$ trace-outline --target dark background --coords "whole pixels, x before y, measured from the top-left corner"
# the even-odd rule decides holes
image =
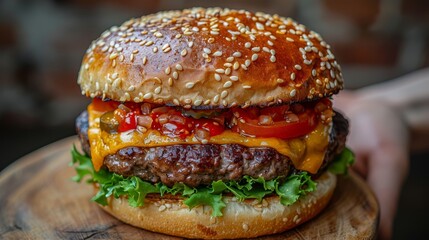
[[[429,67],[429,1],[421,0],[296,0],[290,1],[280,0],[246,1],[223,0],[219,1],[153,0],[149,1],[137,0],[46,0],[42,1],[20,0],[1,0],[0,5],[0,133],[1,147],[0,170],[24,155],[54,141],[74,134],[74,119],[88,104],[89,100],[81,96],[76,80],[82,57],[90,42],[95,39],[106,29],[113,25],[119,25],[127,19],[166,9],[178,9],[195,6],[222,6],[274,13],[291,17],[320,33],[332,47],[337,58],[342,67],[347,87],[353,89],[388,80],[424,67]],[[411,155],[411,171],[402,193],[399,211],[394,230],[394,239],[425,239],[427,232],[425,228],[429,211],[429,177],[426,173],[429,166],[429,151],[427,144],[417,145],[412,143]]]

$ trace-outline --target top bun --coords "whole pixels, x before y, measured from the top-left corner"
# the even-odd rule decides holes
[[[310,100],[330,96],[343,88],[343,80],[340,67],[326,42],[316,33],[290,19],[268,14],[216,8],[194,8],[180,11],[172,11],[162,12],[127,21],[119,27],[112,27],[91,44],[84,57],[78,80],[83,94],[93,98],[98,97],[121,101],[145,102],[192,108],[216,108],[261,106]]]

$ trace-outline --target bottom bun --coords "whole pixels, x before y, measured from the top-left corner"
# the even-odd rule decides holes
[[[328,203],[334,191],[336,184],[336,177],[333,173],[326,172],[317,179],[317,190],[301,198],[295,203],[289,206],[285,206],[280,203],[277,196],[266,197],[261,203],[255,200],[246,200],[242,202],[236,201],[234,197],[224,196],[226,206],[223,210],[223,217],[211,217],[211,207],[207,206],[202,206],[196,207],[191,210],[185,205],[181,199],[173,196],[171,197],[147,196],[144,206],[136,208],[129,206],[127,199],[123,198],[117,199],[110,197],[108,205],[102,208],[117,218],[128,224],[148,230],[161,233],[189,238],[221,239],[230,238],[248,238],[277,233],[290,229],[309,220],[317,215]]]

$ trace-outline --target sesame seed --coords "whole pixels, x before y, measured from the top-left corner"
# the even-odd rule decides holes
[[[168,78],[168,85],[171,86],[173,85],[173,80],[170,76],[170,78]]]
[[[292,38],[288,37],[285,39],[290,42],[294,42],[294,40]]]
[[[176,79],[177,81],[179,74],[178,76],[178,72],[174,71],[172,75],[174,79]]]
[[[237,58],[242,56],[241,52],[235,52],[231,55],[234,57],[238,57]]]
[[[171,46],[167,43],[162,46],[162,50],[166,50],[165,49]],[[138,51],[138,50],[137,49],[137,51]]]
[[[273,55],[271,55],[270,60],[272,62],[276,62],[276,57]]]
[[[175,70],[182,71],[183,71],[183,68],[181,64],[176,64],[175,68],[177,69]]]
[[[166,206],[164,205],[162,205],[158,208],[159,212],[162,212],[166,210]]]
[[[229,92],[225,90],[221,92],[221,97],[223,100],[226,96],[227,98],[228,93]]]
[[[298,70],[302,70],[302,67],[299,65],[297,64],[293,67]]]
[[[269,53],[270,51],[271,50],[267,47],[264,47],[261,49],[265,52]]]
[[[242,225],[243,230],[248,231],[249,229],[249,228],[248,224],[244,223]]]
[[[248,59],[246,60],[245,61],[245,66],[248,67],[251,63],[252,62]]]
[[[244,70],[247,70],[248,69],[246,65],[245,64],[241,64],[241,68]]]
[[[173,103],[176,105],[180,105],[180,103],[178,99],[173,99]]]
[[[194,105],[197,106],[201,105],[202,104],[202,100],[200,99],[198,99],[194,101]]]
[[[220,96],[219,95],[215,95],[213,99],[213,103],[218,103]]]
[[[152,98],[153,94],[152,96],[152,93],[146,93],[143,97],[144,99],[148,99]]]
[[[243,85],[242,88],[246,89],[250,89],[252,87],[249,85]]]
[[[143,58],[142,64],[143,63],[144,66],[147,62],[147,58],[145,55]]]
[[[316,84],[321,85],[322,85],[322,81],[320,79],[316,79]]]
[[[116,72],[112,74],[111,77],[112,79],[116,79],[118,76],[118,72],[117,74]]]
[[[126,100],[129,101],[131,98],[129,93],[127,91],[124,95]]]
[[[110,53],[109,59],[111,60],[115,59],[118,55],[117,53],[112,53],[111,55]]]
[[[261,48],[259,47],[253,47],[251,50],[254,52],[260,52]]]
[[[251,47],[251,43],[250,42],[246,42],[245,44],[245,48],[250,48]]]
[[[213,53],[213,56],[220,57],[218,56],[222,56],[222,52],[221,51],[217,51]]]
[[[238,81],[238,76],[230,76],[230,79],[233,81]]]
[[[290,92],[290,96],[293,97],[296,95],[296,89],[294,89]]]
[[[220,68],[218,69],[216,69],[215,72],[218,73],[222,74],[225,73],[225,70]]]
[[[214,76],[216,81],[220,81],[221,80],[221,76],[219,74],[215,73]]]
[[[224,88],[228,88],[232,86],[232,82],[230,81],[226,81],[228,82],[225,82],[223,86]]]
[[[230,62],[234,61],[234,57],[229,57],[225,60],[228,62]]]
[[[292,81],[294,81],[296,76],[296,74],[295,73],[291,73],[290,77]]]
[[[267,41],[268,45],[273,46],[274,45],[272,41],[269,40]]]
[[[252,61],[256,61],[258,58],[258,53],[257,55],[256,53],[252,55],[251,59]]]
[[[154,42],[153,41],[149,41],[144,44],[146,46],[151,46]]]
[[[178,33],[180,34],[176,34],[175,37],[177,39],[181,38],[182,36],[182,34]]]
[[[231,68],[226,68],[225,73],[225,75],[229,75],[231,72]]]
[[[240,65],[237,61],[236,61],[233,66],[234,71],[235,70],[239,69]]]
[[[312,76],[315,77],[317,72],[316,73],[316,69],[312,69]]]
[[[303,62],[305,63],[303,64],[310,65],[312,62],[312,60],[307,60],[306,58]]]
[[[154,53],[158,52],[158,48],[156,47],[154,47],[153,50]]]
[[[192,41],[188,43],[188,47],[192,48],[192,47],[194,44]]]
[[[217,35],[220,33],[217,31],[212,31],[214,30],[210,31],[210,34],[213,35]]]
[[[189,89],[193,88],[195,84],[196,83],[190,82],[189,82],[185,84],[185,87]]]
[[[264,25],[258,22],[256,22],[256,28],[259,30],[264,30]]]
[[[331,68],[330,73],[331,76],[334,80],[336,76],[335,77],[335,73]]]
[[[131,85],[128,89],[128,91],[134,91],[135,90],[135,86]]]
[[[168,66],[165,70],[165,74],[169,75],[171,72],[171,68],[169,67]]]
[[[276,81],[278,82],[276,83],[283,83],[285,81],[283,79],[279,78],[278,77]]]
[[[207,54],[210,54],[211,52],[211,50],[207,48],[203,48],[203,52]]]
[[[161,92],[162,88],[160,85],[159,87],[158,87],[154,89],[154,93],[159,94]]]
[[[183,49],[180,54],[182,55],[180,56],[184,56],[183,57],[187,55],[187,50],[185,49]]]

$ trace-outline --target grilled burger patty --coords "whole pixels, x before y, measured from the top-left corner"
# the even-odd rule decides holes
[[[189,186],[207,185],[216,180],[238,180],[245,176],[260,177],[269,180],[279,176],[286,176],[293,172],[297,171],[289,158],[268,147],[247,147],[236,144],[200,144],[196,145],[177,145],[157,147],[129,147],[121,149],[117,153],[106,156],[103,163],[110,171],[125,176],[137,176],[144,180],[155,183],[160,182],[170,186],[177,182],[181,182]],[[348,122],[340,113],[336,112],[333,118],[333,129],[330,134],[328,147],[323,164],[319,170],[320,174],[333,158],[343,150],[348,132]],[[84,151],[89,155],[90,149],[87,132],[88,128],[88,114],[85,110],[76,120],[76,128]]]

